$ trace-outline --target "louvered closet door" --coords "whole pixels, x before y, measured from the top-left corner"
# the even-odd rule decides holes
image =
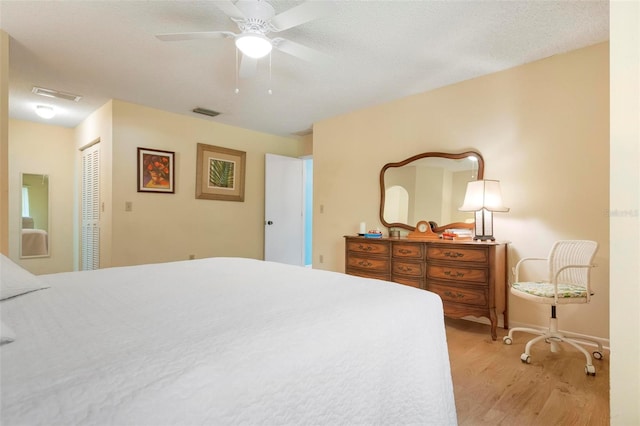
[[[100,219],[99,162],[99,142],[82,151],[82,205],[81,256],[82,270],[93,270],[99,268],[100,249]]]

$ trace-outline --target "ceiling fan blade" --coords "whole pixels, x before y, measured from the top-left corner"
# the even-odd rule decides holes
[[[180,33],[160,34],[156,35],[157,38],[164,41],[176,41],[187,40],[204,39],[227,38],[235,37],[237,35],[232,32],[226,31],[210,31],[208,32],[196,32]]]
[[[246,17],[242,11],[230,0],[225,0],[223,1],[215,1],[214,4],[222,11],[228,16],[233,19],[240,20],[246,19]]]
[[[248,78],[252,77],[256,74],[258,61],[256,58],[252,58],[246,55],[242,55],[242,57],[239,72],[239,78]]]
[[[273,46],[277,49],[283,52],[310,62],[319,63],[328,61],[332,58],[328,55],[295,42],[281,38],[274,38],[272,41]]]
[[[327,1],[308,1],[300,5],[285,11],[273,17],[270,21],[275,31],[282,31],[318,18],[329,14],[334,11],[334,3]]]

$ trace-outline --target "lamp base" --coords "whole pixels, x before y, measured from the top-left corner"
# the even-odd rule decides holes
[[[474,241],[495,241],[495,238],[493,236],[493,213],[485,209],[482,209],[475,212],[475,227],[474,225],[475,234]]]
[[[495,239],[493,236],[477,235],[472,239],[475,241],[495,241]]]

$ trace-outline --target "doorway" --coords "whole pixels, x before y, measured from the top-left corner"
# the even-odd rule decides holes
[[[311,157],[297,158],[283,156],[272,154],[265,154],[265,204],[264,233],[264,260],[298,265],[311,266],[312,262],[312,248],[313,162]]]

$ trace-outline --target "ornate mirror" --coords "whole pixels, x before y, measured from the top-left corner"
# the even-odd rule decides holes
[[[468,151],[460,153],[425,152],[399,162],[385,164],[380,173],[380,185],[381,197],[379,214],[381,223],[388,228],[401,228],[412,231],[419,221],[428,221],[436,232],[467,222],[473,222],[473,212],[461,212],[457,209],[463,204],[467,181],[483,179],[484,160],[478,152]]]
[[[20,234],[20,258],[48,257],[50,253],[49,244],[49,216],[50,212],[49,203],[49,179],[48,175],[23,173],[21,176],[21,200],[20,207],[21,211]]]

